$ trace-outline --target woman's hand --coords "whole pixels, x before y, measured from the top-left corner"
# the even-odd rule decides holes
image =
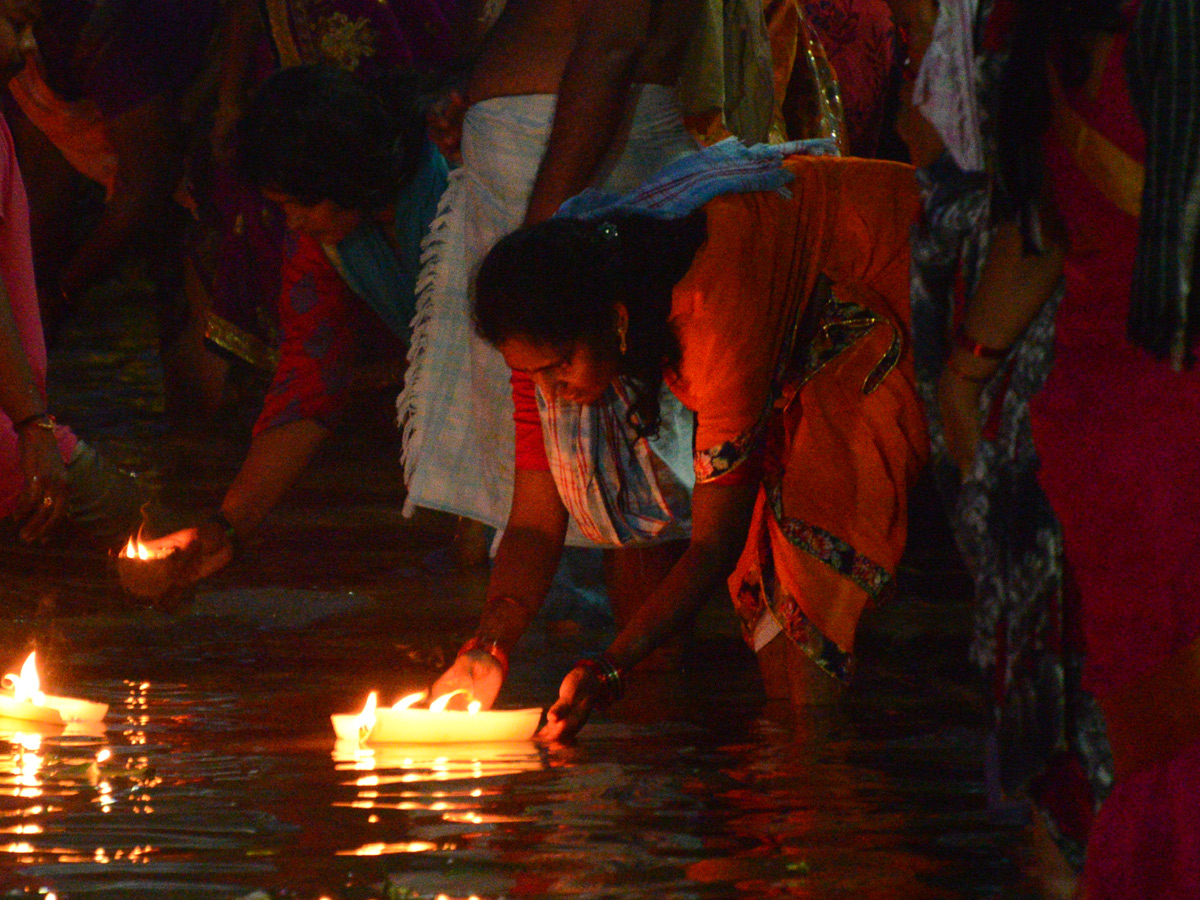
[[[121,583],[131,594],[148,599],[155,599],[173,594],[224,568],[233,559],[235,548],[224,527],[216,521],[210,520],[195,527],[180,530],[160,538],[139,542],[149,554],[148,565],[140,565],[135,561],[117,560]]]
[[[560,687],[559,698],[547,713],[547,722],[535,737],[538,741],[553,742],[566,741],[574,737],[587,721],[592,711],[600,706],[606,690],[600,679],[592,669],[577,664],[564,679]]]
[[[504,680],[504,673],[500,664],[492,655],[481,649],[476,649],[460,654],[448,670],[435,682],[430,691],[430,698],[434,699],[457,690],[464,690],[486,710],[491,708]],[[468,701],[463,694],[448,703],[449,708],[465,708]]]
[[[20,458],[25,483],[14,512],[15,518],[22,523],[20,534],[21,541],[31,542],[44,539],[66,512],[68,493],[67,473],[54,429],[32,424],[18,430]]]
[[[982,435],[982,425],[980,403],[985,382],[966,378],[947,365],[942,372],[937,385],[937,399],[948,453],[964,477],[970,472]]]

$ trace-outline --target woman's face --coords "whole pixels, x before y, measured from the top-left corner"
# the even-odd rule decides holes
[[[517,337],[500,344],[499,350],[510,367],[515,371],[529,375],[546,398],[582,405],[597,402],[617,375],[619,358],[615,355],[607,356],[598,352],[588,343],[579,341],[563,346],[540,343]]]
[[[26,57],[37,50],[32,30],[39,10],[38,4],[28,0],[0,0],[0,76],[5,81],[19,73],[25,64]]]
[[[284,212],[289,229],[308,235],[322,244],[335,245],[350,235],[359,225],[362,215],[359,211],[345,208],[331,200],[323,200],[313,204],[305,204],[292,196],[276,190],[265,189],[261,192],[267,200],[277,204]]]

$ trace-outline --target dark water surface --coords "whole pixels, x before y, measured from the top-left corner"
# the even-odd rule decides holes
[[[860,678],[841,707],[798,714],[764,701],[751,659],[724,610],[708,611],[681,671],[638,673],[626,699],[586,728],[576,746],[544,748],[532,744],[372,748],[335,745],[328,715],[357,709],[371,688],[387,702],[428,683],[471,629],[482,594],[483,577],[436,575],[422,561],[446,541],[449,524],[434,518],[402,520],[393,434],[365,412],[348,424],[244,557],[171,610],[149,610],[120,595],[105,557],[67,543],[40,549],[1,547],[0,669],[12,672],[35,646],[48,690],[110,703],[103,733],[34,736],[0,720],[0,895],[87,898],[393,897],[922,898],[1020,897],[1020,832],[987,814],[983,785],[983,706],[965,657],[968,610],[963,576],[932,516],[919,517],[899,596],[869,618],[862,641]],[[244,446],[245,427],[234,422],[180,432],[163,425],[153,353],[134,310],[110,322],[93,309],[54,356],[55,409],[110,456],[145,471],[161,497],[155,513],[163,524],[183,521],[217,502]],[[607,638],[595,608],[572,626],[561,609],[534,629],[519,652],[501,706],[547,705],[573,658]]]

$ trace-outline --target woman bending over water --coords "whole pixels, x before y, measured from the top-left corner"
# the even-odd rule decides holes
[[[759,655],[767,685],[790,685],[793,702],[807,702],[850,678],[856,623],[864,606],[887,590],[905,543],[907,494],[926,457],[924,422],[917,402],[908,337],[908,232],[919,204],[913,172],[904,165],[852,159],[793,157],[782,161],[781,190],[723,194],[684,218],[664,219],[628,212],[590,221],[555,219],[514,233],[494,247],[477,275],[475,325],[514,369],[518,456],[512,511],[491,578],[480,629],[433,692],[466,686],[487,704],[496,697],[511,648],[542,603],[561,548],[569,517],[622,516],[634,495],[654,494],[654,477],[629,479],[640,468],[624,464],[615,485],[595,476],[592,436],[576,425],[614,389],[629,400],[623,453],[636,462],[641,442],[655,433],[663,386],[696,415],[691,537],[687,550],[659,583],[645,585],[644,600],[602,657],[580,663],[565,678],[542,737],[567,738],[583,725],[591,711],[618,696],[622,673],[687,624],[709,592],[725,577],[747,640]]]

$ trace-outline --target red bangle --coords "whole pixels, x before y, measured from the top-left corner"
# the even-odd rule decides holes
[[[475,635],[466,641],[458,651],[458,657],[475,650],[480,650],[486,653],[494,659],[501,669],[502,673],[502,678],[506,679],[509,671],[509,658],[507,653],[494,638],[479,635]]]
[[[955,333],[955,343],[957,347],[978,358],[989,360],[998,360],[1004,358],[1012,347],[997,348],[986,345],[976,341],[966,334],[965,328],[960,326]]]
[[[985,375],[974,375],[967,372],[951,356],[946,358],[944,364],[946,369],[954,374],[961,380],[974,384],[987,384],[995,375],[995,371]]]

